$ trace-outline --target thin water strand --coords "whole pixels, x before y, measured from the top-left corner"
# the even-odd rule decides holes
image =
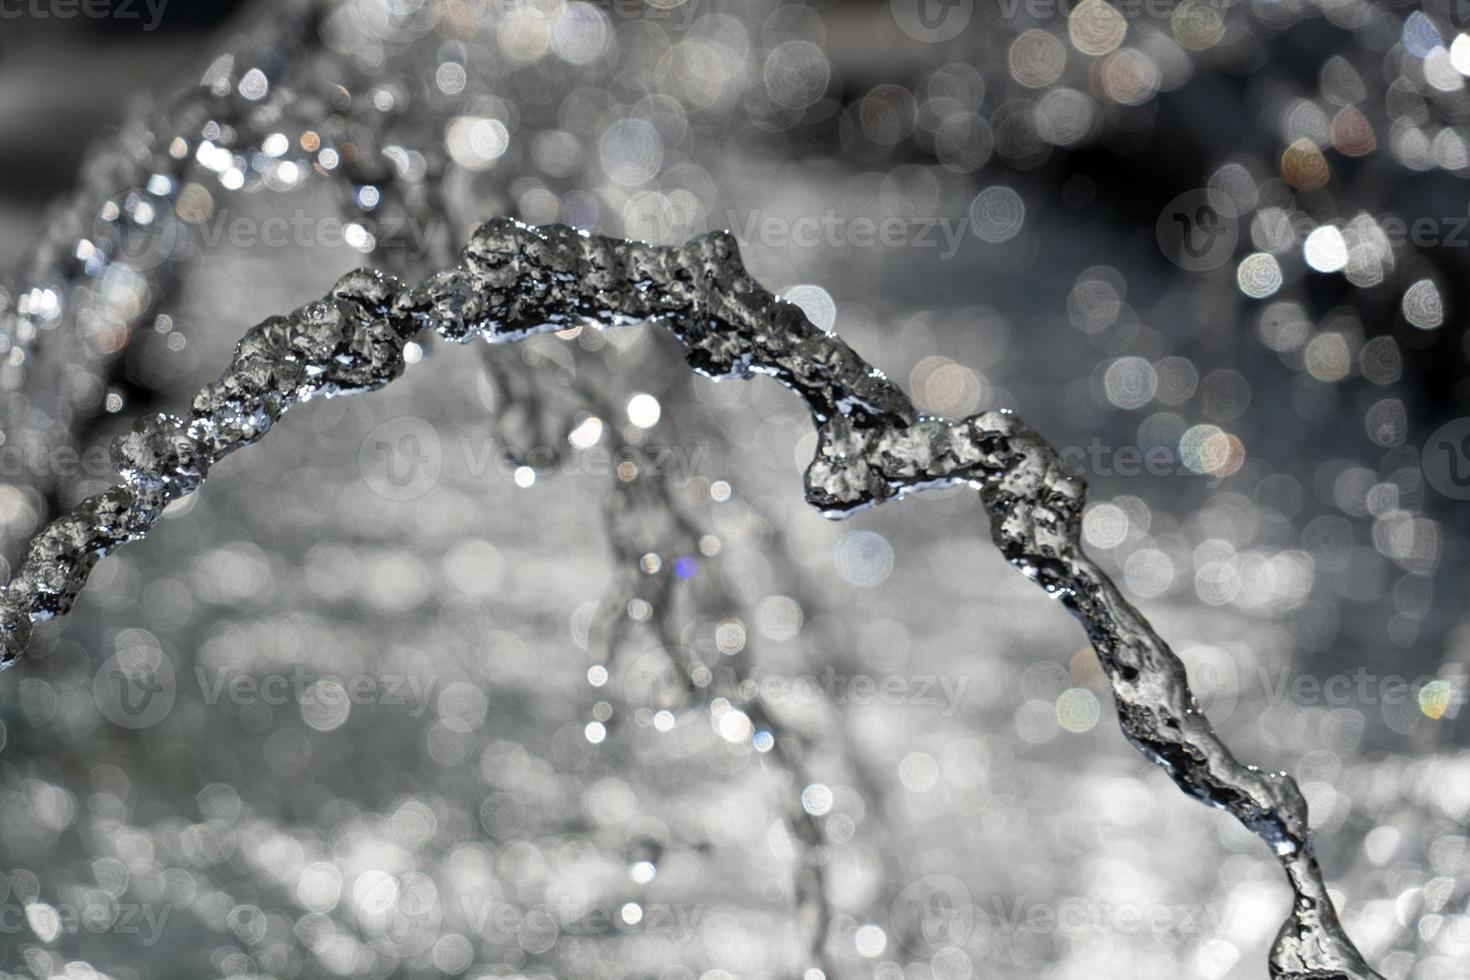
[[[497,218],[474,233],[458,264],[414,288],[365,269],[343,276],[324,299],[252,328],[238,346],[229,372],[197,394],[189,419],[162,414],[145,417],[113,445],[114,462],[126,483],[88,499],[40,532],[0,604],[0,663],[13,663],[28,643],[31,623],[66,614],[99,556],[146,534],[169,502],[197,490],[214,461],[261,438],[296,401],[378,389],[404,372],[404,345],[428,328],[449,340],[505,342],[581,324],[609,326],[658,321],[676,335],[692,368],[715,379],[770,375],[803,397],[818,427],[818,450],[806,474],[806,499],[828,516],[839,516],[926,487],[967,484],[979,487],[995,542],[1009,562],[1065,604],[1083,622],[1112,685],[1124,734],[1186,792],[1231,814],[1268,843],[1284,866],[1296,900],[1270,951],[1271,974],[1283,978],[1377,978],[1342,930],[1311,849],[1305,800],[1290,776],[1239,764],[1215,734],[1189,690],[1183,664],[1079,546],[1085,483],[1064,470],[1058,454],[1010,412],[987,412],[959,422],[919,415],[905,394],[834,335],[815,328],[797,307],[770,294],[745,271],[733,235],[720,231],[671,248],[605,238],[558,226],[536,228]]]
[[[827,895],[826,855],[823,832],[815,817],[802,806],[800,793],[814,781],[805,762],[811,747],[805,738],[774,716],[758,688],[747,694],[740,689],[751,678],[752,666],[747,650],[722,659],[733,668],[731,678],[704,668],[694,651],[681,640],[673,609],[677,576],[653,577],[640,568],[641,557],[661,548],[693,552],[703,533],[677,501],[667,474],[637,472],[630,479],[615,475],[604,509],[604,525],[620,578],[602,604],[605,637],[601,643],[602,665],[609,673],[619,673],[618,662],[627,652],[622,641],[631,624],[627,611],[630,601],[641,600],[650,611],[644,625],[674,660],[683,713],[692,715],[709,708],[715,698],[724,698],[729,710],[745,714],[752,732],[764,732],[772,739],[761,755],[791,783],[781,820],[797,854],[793,867],[793,916],[806,935],[806,965],[830,977],[835,973],[826,949],[827,933],[833,914]],[[713,588],[714,595],[701,598],[696,590],[689,590],[700,620],[718,619],[732,612],[736,601],[722,588]],[[615,408],[579,375],[573,386],[604,418],[613,418]],[[613,426],[615,456],[630,446]],[[643,535],[647,528],[658,528],[657,545]],[[711,675],[702,683],[695,678],[702,668]]]

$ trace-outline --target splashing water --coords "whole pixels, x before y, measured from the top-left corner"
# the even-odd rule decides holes
[[[1284,978],[1376,978],[1342,929],[1311,850],[1305,800],[1291,777],[1240,764],[1216,736],[1189,689],[1181,662],[1080,547],[1079,536],[1085,484],[1064,471],[1057,453],[1009,412],[987,412],[959,422],[920,415],[901,391],[836,337],[814,327],[796,306],[772,296],[744,270],[734,238],[722,231],[666,248],[497,218],[475,232],[458,265],[413,288],[379,273],[359,269],[341,278],[324,299],[253,327],[237,347],[229,372],[197,393],[189,418],[147,415],[113,445],[113,460],[126,483],[91,497],[38,534],[0,602],[0,666],[14,663],[26,649],[32,624],[67,613],[99,557],[147,534],[169,502],[197,490],[213,462],[259,439],[298,400],[378,389],[404,372],[404,345],[427,328],[452,341],[509,342],[586,323],[609,326],[658,321],[673,331],[694,370],[716,379],[770,375],[803,397],[818,428],[818,449],[805,477],[807,501],[833,518],[922,488],[967,484],[979,488],[995,541],[1008,561],[1065,604],[1084,625],[1111,683],[1125,736],[1188,793],[1233,815],[1270,845],[1287,872],[1296,900],[1270,951],[1271,974]]]

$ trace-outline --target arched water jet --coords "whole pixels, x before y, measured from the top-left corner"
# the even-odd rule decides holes
[[[839,516],[919,489],[965,483],[979,488],[995,541],[1008,561],[1064,603],[1085,626],[1114,692],[1123,734],[1188,793],[1235,816],[1270,845],[1287,872],[1296,900],[1270,952],[1272,976],[1305,980],[1377,978],[1343,931],[1311,850],[1306,803],[1291,777],[1240,764],[1217,737],[1188,688],[1183,664],[1079,545],[1085,483],[1064,471],[1058,454],[1009,412],[987,412],[959,422],[919,415],[903,392],[832,334],[816,329],[797,307],[770,294],[745,271],[732,235],[715,232],[676,247],[659,247],[497,218],[476,231],[458,264],[414,288],[365,269],[343,276],[324,299],[253,327],[237,347],[230,370],[195,396],[190,417],[146,416],[113,445],[114,462],[127,483],[92,497],[39,533],[0,603],[0,666],[15,662],[27,646],[32,623],[67,613],[99,557],[147,534],[168,502],[197,490],[212,463],[260,438],[296,401],[381,388],[404,372],[404,345],[427,328],[455,341],[509,342],[587,322],[607,326],[658,321],[676,335],[693,369],[717,379],[770,375],[803,397],[818,427],[818,448],[806,475],[806,499],[828,516]]]

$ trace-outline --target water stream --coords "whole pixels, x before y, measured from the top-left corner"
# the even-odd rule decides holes
[[[1284,978],[1376,978],[1343,931],[1312,852],[1305,802],[1292,777],[1240,764],[1218,738],[1190,692],[1182,663],[1079,546],[1085,484],[1064,470],[1056,453],[1010,412],[987,412],[959,421],[922,416],[900,390],[834,335],[815,328],[798,307],[771,295],[745,271],[733,236],[716,232],[670,248],[496,219],[474,233],[458,264],[413,287],[376,272],[359,270],[341,278],[324,299],[253,327],[238,345],[228,372],[199,392],[187,417],[159,414],[144,417],[113,446],[113,461],[126,482],[89,498],[38,533],[0,603],[0,661],[9,666],[24,653],[33,623],[66,614],[99,557],[148,533],[168,503],[197,490],[214,462],[263,437],[290,406],[306,399],[373,391],[403,374],[405,344],[430,329],[449,341],[502,343],[587,324],[607,327],[647,322],[662,323],[682,343],[690,366],[713,379],[772,376],[803,398],[818,429],[818,448],[806,475],[807,500],[834,518],[920,489],[965,484],[978,488],[991,523],[990,534],[1008,561],[1064,604],[1083,624],[1112,687],[1124,735],[1190,795],[1232,814],[1270,846],[1284,867],[1296,898],[1269,954],[1272,975]]]

